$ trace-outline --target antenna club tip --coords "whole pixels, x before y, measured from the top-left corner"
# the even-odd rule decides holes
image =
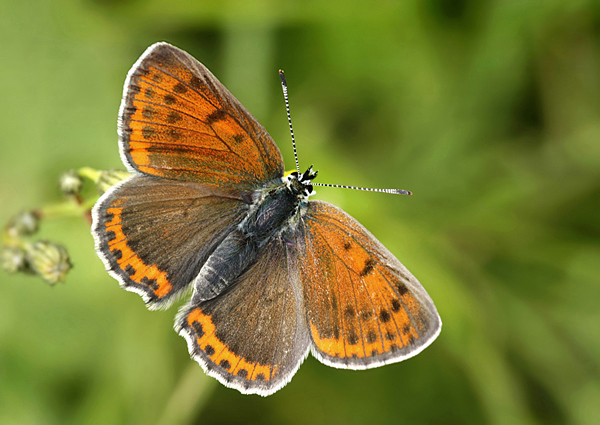
[[[287,83],[283,70],[280,69],[279,71],[279,75],[283,86],[286,87],[287,87]]]

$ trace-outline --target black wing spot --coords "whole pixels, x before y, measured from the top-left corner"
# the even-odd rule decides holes
[[[242,134],[235,134],[233,137],[233,142],[236,144],[242,143],[245,139],[245,136]]]
[[[200,338],[204,336],[205,332],[204,332],[202,324],[196,321],[194,321],[192,325],[193,328],[196,334],[197,338]]]
[[[144,126],[142,130],[142,135],[144,139],[149,140],[153,140],[157,138],[157,134],[156,130],[152,127],[148,126]]]
[[[351,250],[349,249],[353,246],[352,245],[350,241],[346,241],[343,246],[346,251]]]
[[[210,125],[214,124],[216,122],[223,120],[227,117],[227,112],[222,109],[217,109],[207,116],[206,121],[207,124]]]
[[[189,83],[194,89],[199,90],[200,90],[202,86],[202,82],[201,81],[197,76],[193,75],[190,80]]]
[[[173,141],[176,141],[180,139],[181,138],[181,134],[180,133],[177,129],[171,128],[170,127],[167,131],[167,137]]]
[[[245,369],[240,369],[237,374],[237,376],[242,377],[240,378],[246,379],[248,375],[248,371]]]
[[[400,301],[397,299],[393,299],[391,303],[391,310],[394,312],[398,312],[402,307]]]
[[[135,114],[138,109],[136,106],[127,106],[124,111],[124,115],[126,115],[129,117],[134,114]]]
[[[358,344],[359,340],[359,338],[354,329],[350,329],[348,337],[348,342],[350,345],[354,345]]]
[[[262,373],[261,373],[255,377],[256,381],[264,381],[265,379],[265,375]]]
[[[367,341],[368,343],[372,343],[376,342],[378,338],[377,337],[376,333],[374,331],[370,330],[367,334]]]
[[[174,95],[168,94],[164,96],[164,101],[166,105],[173,105],[177,103],[177,100]]]
[[[114,249],[116,250],[111,251],[113,255],[116,260],[120,260],[122,257],[122,251],[118,249]]]
[[[211,356],[215,353],[215,349],[210,345],[206,345],[204,349],[205,353],[209,356]]]
[[[231,366],[230,362],[228,360],[224,359],[220,362],[220,366],[226,370],[229,370]]]
[[[386,323],[390,321],[391,320],[391,316],[388,310],[382,309],[379,315],[381,322]]]
[[[385,338],[389,341],[393,341],[396,337],[396,335],[390,332],[387,332],[385,336]]]
[[[111,242],[115,240],[116,239],[116,235],[114,231],[109,230],[109,231],[106,232],[107,242]]]
[[[152,80],[157,83],[159,83],[163,80],[163,76],[162,75],[158,73],[154,73],[152,76]]]
[[[140,282],[140,283],[148,286],[152,289],[156,291],[159,287],[155,279],[149,279],[148,277],[144,276]]]
[[[353,306],[350,305],[345,308],[344,313],[347,318],[351,318],[355,317],[356,313],[356,312]]]
[[[173,87],[173,91],[176,93],[181,94],[187,93],[188,89],[185,85],[180,82]]]
[[[124,269],[125,273],[129,275],[129,276],[133,276],[136,272],[136,269],[132,266],[130,265],[126,265],[128,266]]]
[[[148,99],[153,99],[155,97],[155,93],[153,89],[149,87],[145,89],[145,97]]]
[[[375,261],[371,258],[369,258],[365,263],[363,270],[360,272],[360,276],[364,276],[363,277],[369,274],[373,271],[375,265]]]
[[[172,124],[179,122],[182,118],[182,115],[179,113],[175,111],[171,111],[166,118],[167,123]]]
[[[401,282],[397,282],[396,287],[400,295],[401,296],[402,296],[408,293],[409,291],[407,287]]]
[[[142,114],[144,118],[149,119],[153,119],[156,115],[156,110],[150,106],[145,106],[142,111]]]

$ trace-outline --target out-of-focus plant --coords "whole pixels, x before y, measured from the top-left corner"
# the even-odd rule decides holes
[[[68,170],[59,177],[59,186],[65,198],[62,202],[27,211],[23,211],[13,216],[4,227],[2,238],[2,246],[0,252],[0,267],[8,273],[24,273],[38,276],[50,285],[65,281],[67,275],[73,266],[70,259],[67,248],[58,242],[45,240],[33,240],[41,225],[46,220],[67,216],[82,216],[91,224],[91,209],[99,196],[111,186],[128,177],[130,173],[120,170],[111,170],[101,171],[86,167],[76,170]],[[86,190],[86,182],[93,184],[96,190]]]

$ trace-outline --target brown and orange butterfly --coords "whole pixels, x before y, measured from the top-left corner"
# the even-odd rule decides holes
[[[98,254],[111,275],[127,290],[140,294],[150,309],[166,307],[193,288],[191,299],[176,317],[176,329],[187,341],[190,353],[206,372],[228,386],[243,392],[270,395],[288,383],[310,351],[319,361],[337,368],[366,369],[412,357],[429,345],[441,331],[441,320],[430,297],[414,276],[363,226],[342,210],[326,202],[310,201],[316,172],[310,170],[285,175],[281,153],[265,129],[203,65],[186,53],[164,42],[150,46],[128,73],[119,115],[119,143],[122,161],[134,175],[107,191],[93,209],[93,233]]]

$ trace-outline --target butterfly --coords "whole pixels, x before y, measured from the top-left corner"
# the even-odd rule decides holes
[[[245,394],[271,395],[288,383],[310,351],[321,363],[338,368],[365,369],[403,360],[419,353],[435,339],[441,330],[441,320],[432,300],[418,281],[366,228],[342,210],[326,202],[311,200],[316,171],[285,173],[281,152],[265,129],[207,68],[187,53],[167,43],[157,43],[149,47],[129,71],[125,84],[118,122],[120,155],[132,176],[108,190],[94,206],[92,231],[97,251],[106,268],[124,289],[141,295],[149,309],[165,308],[184,295],[192,295],[176,316],[175,329],[186,339],[191,357],[199,363],[208,375]]]

